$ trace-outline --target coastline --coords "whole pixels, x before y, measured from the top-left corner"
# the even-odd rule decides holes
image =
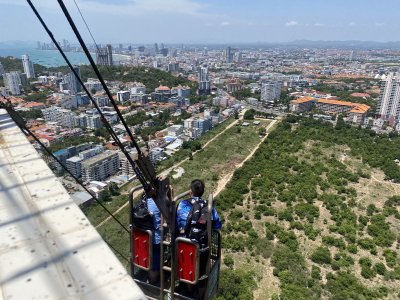
[[[24,48],[17,48],[13,49],[0,49],[0,56],[3,57],[11,56],[20,59],[23,54],[28,54],[30,58],[33,63],[42,65],[46,67],[54,67],[65,66],[67,65],[58,50],[44,50]],[[66,56],[70,59],[71,63],[77,65],[88,65],[89,61],[88,60],[83,52],[65,52]],[[123,61],[127,61],[131,59],[131,55],[121,54],[113,54],[113,57],[116,62]],[[92,57],[95,59],[95,52],[91,52]]]

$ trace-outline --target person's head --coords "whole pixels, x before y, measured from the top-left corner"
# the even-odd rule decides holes
[[[150,198],[154,196],[154,191],[152,187],[151,186],[151,185],[146,184],[144,187],[144,191],[146,195],[146,196]]]
[[[204,193],[205,186],[203,181],[198,179],[196,179],[191,182],[190,190],[191,188],[191,195],[195,197],[201,197]]]

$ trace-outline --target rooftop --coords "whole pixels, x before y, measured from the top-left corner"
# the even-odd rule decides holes
[[[299,98],[291,101],[293,102],[291,103],[295,103],[299,104],[312,101],[316,101],[315,100],[314,98],[310,96],[306,96],[306,97]]]
[[[349,112],[358,113],[363,113],[367,112],[370,108],[370,106],[363,104],[345,101],[335,100],[331,100],[322,98],[317,100],[318,103],[323,103],[332,105],[336,105],[353,107],[351,111]]]
[[[88,160],[83,161],[82,164],[83,167],[89,165],[93,164],[101,160],[106,159],[111,156],[117,154],[117,152],[115,151],[110,150],[106,150],[105,152],[99,154],[87,159]]]

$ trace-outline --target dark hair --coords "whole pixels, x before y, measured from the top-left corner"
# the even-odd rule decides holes
[[[190,186],[193,196],[197,197],[201,197],[204,193],[205,186],[203,181],[198,179],[196,179],[191,182],[191,188]]]

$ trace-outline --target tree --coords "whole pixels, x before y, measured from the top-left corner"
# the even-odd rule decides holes
[[[259,135],[261,136],[265,136],[266,134],[266,128],[262,127],[260,128],[259,129]]]
[[[252,120],[254,119],[255,111],[256,110],[251,109],[249,110],[247,110],[244,114],[244,119],[247,120]]]
[[[100,192],[99,196],[99,200],[103,202],[108,202],[112,201],[111,195],[110,194],[108,190],[104,190]]]
[[[115,182],[110,182],[109,187],[108,185],[108,189],[111,195],[114,196],[118,195],[120,194],[118,186]]]
[[[238,111],[235,111],[234,116],[235,119],[239,119],[239,115]]]
[[[101,127],[101,128],[96,129],[94,134],[96,135],[94,136],[100,136],[107,140],[111,139],[110,138],[110,134],[105,127]]]

